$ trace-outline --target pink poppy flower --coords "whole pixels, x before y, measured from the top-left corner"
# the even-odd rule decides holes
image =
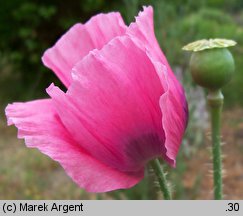
[[[90,192],[102,192],[131,187],[138,183],[144,176],[144,168],[147,162],[156,157],[163,157],[171,166],[175,166],[176,158],[186,126],[188,117],[186,100],[183,89],[175,77],[155,38],[153,27],[153,7],[144,7],[144,11],[140,12],[134,23],[127,27],[121,17],[119,13],[100,14],[92,18],[85,24],[76,24],[51,48],[44,53],[42,60],[47,67],[53,70],[67,88],[67,93],[52,84],[47,89],[50,99],[36,100],[24,103],[14,103],[7,106],[6,113],[9,125],[14,124],[18,129],[18,138],[24,138],[27,146],[37,148],[43,153],[60,163],[70,177],[81,187]]]

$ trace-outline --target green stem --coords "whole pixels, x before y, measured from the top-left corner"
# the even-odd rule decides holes
[[[217,91],[209,91],[208,98],[207,96],[209,106],[210,106],[211,117],[212,137],[212,145],[213,161],[213,165],[214,173],[213,171],[214,177],[214,196],[216,200],[221,200],[222,198],[222,167],[221,150],[220,133],[221,119],[221,115],[223,103],[224,98],[220,90],[215,90]]]
[[[167,183],[165,173],[164,175],[163,169],[158,159],[155,159],[151,161],[150,164],[153,169],[153,170],[156,175],[158,179],[161,190],[163,194],[165,200],[171,200],[171,194]]]

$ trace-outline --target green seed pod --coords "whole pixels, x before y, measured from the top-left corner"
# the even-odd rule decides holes
[[[191,57],[190,64],[190,70],[193,78],[196,83],[203,87],[213,90],[219,89],[221,88],[230,81],[234,72],[235,68],[234,60],[232,55],[226,47],[235,45],[236,43],[233,41],[221,39],[211,39],[209,40],[200,40],[183,47],[184,50],[189,50],[194,52]]]

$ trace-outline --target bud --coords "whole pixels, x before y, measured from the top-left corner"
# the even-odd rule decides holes
[[[237,43],[231,40],[219,39],[210,39],[208,40],[200,40],[189,44],[182,48],[184,49],[182,50],[193,51],[190,62],[190,71],[195,82],[201,86],[212,90],[216,90],[221,88],[230,81],[234,72],[235,68],[234,60],[232,55],[226,47],[233,46]]]

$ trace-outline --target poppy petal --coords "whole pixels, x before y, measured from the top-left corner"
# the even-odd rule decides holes
[[[160,78],[165,93],[161,95],[160,104],[162,114],[162,120],[163,128],[165,132],[165,141],[166,153],[167,157],[171,159],[172,163],[170,164],[175,167],[176,160],[175,160],[187,125],[188,113],[188,108],[186,99],[184,91],[181,85],[175,76],[168,62],[157,41],[154,33],[153,18],[153,9],[150,5],[149,7],[144,7],[143,11],[139,13],[138,17],[136,17],[136,22],[131,24],[127,30],[127,34],[136,41],[139,46],[145,50],[153,63]]]
[[[41,100],[37,100],[25,103],[14,103],[7,106],[6,111],[6,115],[8,119],[8,124],[14,124],[18,129],[18,138],[24,138],[27,146],[37,148],[43,153],[49,156],[54,160],[59,162],[71,178],[81,187],[90,192],[103,192],[123,188],[127,188],[131,187],[140,181],[143,177],[143,170],[136,172],[132,172],[126,173],[113,169],[97,160],[90,155],[75,142],[65,128],[56,112],[52,102],[50,99],[45,99]]]
[[[115,38],[101,50],[92,52],[74,67],[73,77],[73,81],[66,94],[56,87],[51,86],[46,90],[55,103],[60,117],[66,127],[75,139],[85,149],[96,158],[113,167],[125,171],[134,171],[142,168],[148,160],[157,156],[164,155],[164,133],[161,122],[162,115],[159,104],[160,97],[164,92],[161,82],[153,65],[146,53],[142,50],[128,37],[124,36]]]
[[[176,162],[176,157],[182,142],[182,139],[186,129],[188,117],[188,111],[186,99],[184,94],[179,94],[176,90],[178,83],[170,75],[167,71],[167,69],[164,65],[150,57],[153,63],[160,78],[163,88],[165,92],[160,98],[160,104],[161,112],[163,113],[162,118],[162,123],[165,135],[165,143],[164,143],[166,150],[166,156],[170,159],[171,163],[170,164],[175,168]]]
[[[100,49],[108,42],[113,38],[120,35],[124,34],[126,27],[121,16],[119,12],[114,12],[107,14],[101,14],[97,15],[90,19],[87,23],[83,24],[76,24],[67,31],[57,42],[53,47],[48,49],[44,54],[42,58],[44,65],[54,71],[54,72],[67,88],[71,82],[71,70],[76,63],[89,53],[92,49]]]

